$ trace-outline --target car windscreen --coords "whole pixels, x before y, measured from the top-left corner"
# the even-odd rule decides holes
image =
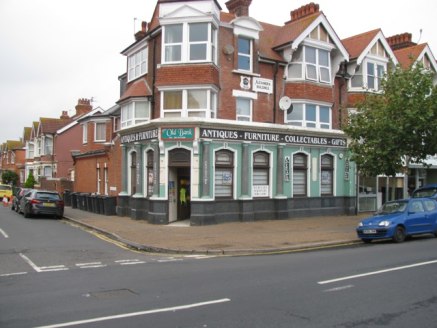
[[[45,200],[60,200],[60,196],[58,194],[54,193],[38,192],[35,197],[35,198]]]
[[[387,214],[399,212],[404,212],[407,206],[407,202],[388,202],[390,203],[385,203],[378,211],[379,214]]]
[[[432,188],[428,189],[424,189],[418,190],[413,193],[413,198],[430,197],[436,194],[437,193],[437,189],[435,188]]]
[[[11,190],[11,186],[5,185],[0,185],[0,190]]]

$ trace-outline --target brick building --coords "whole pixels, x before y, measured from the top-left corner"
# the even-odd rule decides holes
[[[312,3],[292,11],[290,21],[281,26],[262,23],[249,16],[251,0],[231,0],[225,3],[229,12],[224,12],[216,0],[194,0],[188,1],[158,0],[151,22],[142,24],[142,30],[136,34],[136,41],[122,52],[127,58],[127,73],[122,80],[123,91],[120,99],[121,187],[118,202],[117,214],[161,224],[189,218],[193,226],[230,221],[246,221],[319,215],[352,213],[355,209],[355,166],[349,160],[346,137],[340,128],[346,114],[348,76],[344,65],[349,59],[348,52],[318,5]]]
[[[347,72],[350,77],[348,83],[347,106],[349,114],[355,112],[355,105],[364,98],[368,92],[377,93],[381,91],[381,82],[387,72],[398,65],[406,69],[418,62],[422,63],[425,68],[437,73],[437,63],[427,43],[419,44],[412,42],[412,36],[409,32],[386,38],[380,29],[376,29],[342,40],[350,56],[347,66]],[[387,201],[402,198],[408,197],[407,190],[413,190],[426,183],[437,182],[436,164],[437,158],[433,157],[429,161],[430,167],[427,169],[420,165],[410,164],[410,173],[407,177],[404,173],[400,173],[393,177],[382,176],[372,177],[357,176],[358,194],[357,211],[374,211]],[[437,74],[434,74],[434,80],[437,85]]]
[[[111,196],[117,196],[121,189],[120,185],[121,165],[121,149],[118,136],[115,131],[118,130],[119,114],[120,109],[117,105],[105,111],[94,111],[78,120],[78,124],[82,133],[79,139],[81,144],[76,150],[72,150],[72,158],[74,161],[74,169],[72,173],[72,179],[74,182],[74,191],[88,193]]]

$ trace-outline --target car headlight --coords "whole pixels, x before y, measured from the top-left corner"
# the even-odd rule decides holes
[[[391,223],[390,221],[384,220],[386,221],[382,221],[378,224],[379,226],[388,227]]]
[[[363,223],[361,222],[359,222],[358,227],[362,227],[363,225]]]

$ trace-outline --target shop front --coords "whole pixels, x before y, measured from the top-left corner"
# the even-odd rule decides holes
[[[285,126],[278,129],[276,125],[260,123],[250,127],[240,124],[224,123],[219,125],[195,121],[175,126],[159,125],[121,135],[122,159],[122,191],[119,196],[117,214],[143,220],[155,224],[167,224],[181,220],[189,220],[191,225],[204,225],[228,222],[238,222],[324,215],[353,214],[356,210],[355,165],[349,161],[346,139],[340,131],[315,131],[311,133]]]

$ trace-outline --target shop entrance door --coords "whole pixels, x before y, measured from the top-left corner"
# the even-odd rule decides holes
[[[191,181],[190,177],[191,165],[191,152],[185,149],[176,149],[169,152],[168,192],[169,208],[169,222],[174,222],[178,220],[186,220],[190,218],[191,210],[190,201]]]

